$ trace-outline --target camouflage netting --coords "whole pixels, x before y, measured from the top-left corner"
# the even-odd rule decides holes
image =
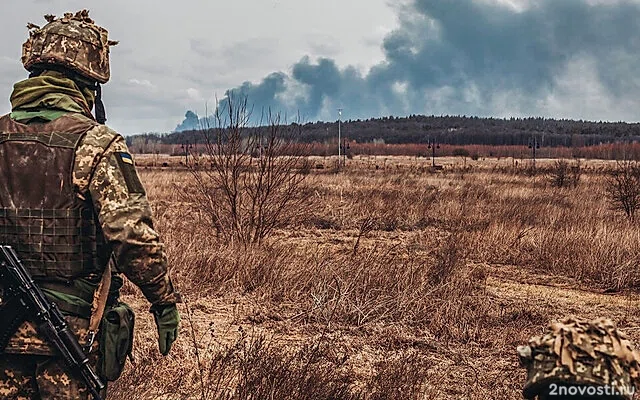
[[[93,81],[104,84],[110,79],[109,56],[109,47],[118,43],[108,40],[107,30],[94,24],[87,10],[83,10],[76,13],[65,13],[63,17],[58,19],[52,15],[44,16],[48,23],[42,28],[31,23],[26,26],[30,29],[30,37],[23,45],[22,60],[24,67],[30,71],[36,68],[45,68],[51,65],[57,65],[65,67]]]
[[[518,346],[518,353],[523,364],[527,369],[527,380],[523,393],[528,398],[532,398],[542,389],[553,383],[563,383],[581,385],[608,386],[622,388],[632,388],[639,383],[640,373],[640,353],[633,349],[632,344],[610,319],[601,319],[587,321],[573,318],[569,318],[550,324],[550,331],[543,336],[530,338],[528,346]]]

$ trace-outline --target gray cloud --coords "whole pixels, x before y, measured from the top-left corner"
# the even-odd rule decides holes
[[[336,119],[335,107],[344,107],[346,116],[352,118],[419,113],[480,115],[485,116],[533,115],[604,120],[638,120],[637,111],[640,104],[637,94],[640,87],[640,4],[629,1],[591,3],[581,0],[540,0],[520,10],[502,3],[481,3],[471,0],[416,0],[400,10],[400,27],[385,36],[382,46],[385,59],[363,74],[354,66],[340,67],[334,59],[304,57],[287,72],[271,73],[258,83],[247,82],[228,91],[236,96],[246,96],[257,111],[268,108],[292,115],[299,111],[305,119]]]

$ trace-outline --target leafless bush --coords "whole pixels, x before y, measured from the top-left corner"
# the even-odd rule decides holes
[[[581,166],[579,160],[577,160],[571,163],[563,159],[559,160],[556,160],[548,171],[547,175],[549,182],[552,186],[560,188],[571,187],[576,188],[579,182],[581,174]]]
[[[376,218],[370,215],[366,215],[361,218],[359,225],[357,238],[353,248],[353,256],[357,255],[358,249],[362,238],[375,229],[378,224],[378,222]]]
[[[572,163],[570,167],[570,171],[571,183],[574,188],[578,186],[582,173],[582,166],[579,158],[576,158],[574,162]]]
[[[194,181],[184,192],[184,197],[192,203],[194,212],[203,214],[208,218],[218,237],[231,242],[235,241],[245,244],[259,244],[275,230],[292,222],[301,212],[306,201],[303,191],[303,183],[310,170],[304,155],[304,147],[293,141],[301,125],[295,124],[286,127],[281,125],[279,115],[267,114],[267,127],[247,129],[250,115],[246,101],[239,102],[230,99],[223,108],[218,108],[215,115],[216,127],[209,127],[202,132],[207,142],[204,158],[188,165]]]
[[[561,188],[565,187],[569,185],[569,163],[565,160],[556,160],[553,166],[548,174],[548,178],[552,186]]]
[[[606,182],[606,190],[610,205],[615,211],[623,211],[629,220],[634,221],[637,210],[640,205],[640,167],[637,162],[627,160],[625,161],[618,161],[616,166],[610,173]]]

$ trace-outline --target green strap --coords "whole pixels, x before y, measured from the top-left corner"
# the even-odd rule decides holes
[[[56,110],[50,109],[42,109],[31,111],[21,110],[13,111],[10,115],[11,119],[18,122],[23,123],[28,123],[33,121],[37,119],[42,120],[49,122],[54,120],[68,113],[67,111]]]

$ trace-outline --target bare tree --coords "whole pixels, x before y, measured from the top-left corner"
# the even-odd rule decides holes
[[[582,173],[582,166],[579,158],[575,158],[574,162],[571,164],[570,169],[570,177],[571,183],[574,188],[578,186]]]
[[[636,161],[624,160],[626,161],[618,161],[616,166],[610,173],[607,179],[606,186],[606,191],[608,199],[613,209],[623,211],[630,220],[634,222],[636,213],[640,205],[640,167]]]
[[[187,166],[196,183],[186,194],[198,213],[208,218],[217,235],[223,239],[244,244],[259,244],[275,230],[292,222],[304,208],[306,201],[303,183],[308,169],[304,146],[294,142],[295,135],[299,133],[301,125],[295,124],[285,126],[280,123],[280,116],[266,113],[264,126],[249,128],[251,112],[247,107],[247,100],[237,101],[230,97],[223,105],[218,107],[212,119],[214,127],[208,126],[202,130],[206,142],[203,158]]]

